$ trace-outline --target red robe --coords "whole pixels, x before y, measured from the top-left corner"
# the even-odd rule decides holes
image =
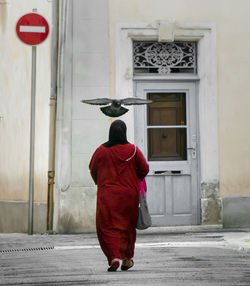
[[[126,259],[131,259],[134,254],[134,246],[136,238],[136,227],[138,212],[139,190],[139,182],[147,175],[149,168],[144,156],[138,148],[131,144],[119,144],[112,147],[105,147],[102,145],[97,149],[93,155],[89,166],[92,177],[94,181],[98,186],[97,197],[96,226],[98,239],[101,247],[108,260],[110,266],[113,258]]]

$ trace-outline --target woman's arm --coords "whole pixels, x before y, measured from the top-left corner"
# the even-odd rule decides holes
[[[98,148],[94,153],[90,161],[89,166],[90,173],[92,178],[96,185],[97,185],[97,181],[98,169],[98,160],[99,162],[98,157]]]
[[[137,146],[136,159],[136,171],[138,178],[142,179],[141,180],[148,174],[149,170],[149,166],[145,159],[143,154],[142,153]]]

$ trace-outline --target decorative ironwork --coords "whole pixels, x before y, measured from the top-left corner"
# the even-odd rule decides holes
[[[156,73],[160,74],[181,73],[196,73],[196,42],[175,42],[169,43],[155,42],[133,41],[133,48],[134,56],[133,54],[134,73]]]

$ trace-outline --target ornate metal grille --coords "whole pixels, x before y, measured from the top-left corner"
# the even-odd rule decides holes
[[[135,41],[133,43],[133,60],[134,72],[135,74],[142,73],[155,73],[159,74],[182,73],[196,73],[196,42],[173,42],[171,43]]]

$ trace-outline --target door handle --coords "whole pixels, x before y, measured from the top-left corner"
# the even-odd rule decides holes
[[[196,159],[196,148],[194,147],[188,147],[187,150],[191,150],[191,155],[193,159]]]

